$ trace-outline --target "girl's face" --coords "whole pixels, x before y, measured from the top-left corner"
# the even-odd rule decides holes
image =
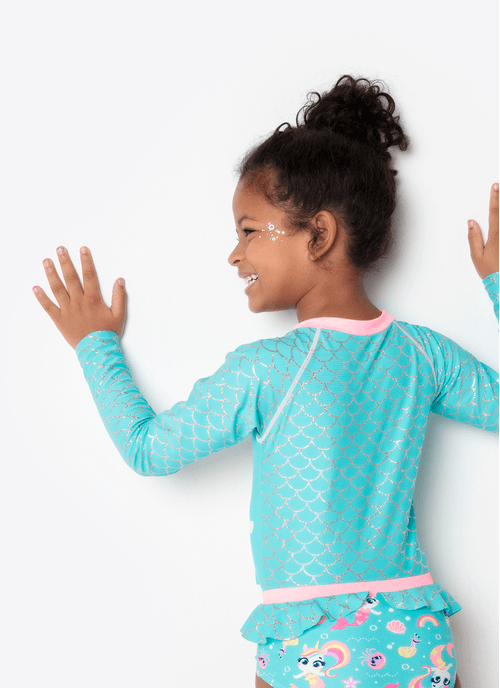
[[[229,263],[238,268],[238,275],[243,278],[254,278],[244,290],[249,299],[249,307],[252,312],[274,311],[295,308],[302,297],[313,287],[316,270],[314,262],[310,260],[308,245],[311,235],[306,231],[290,232],[285,224],[286,214],[274,206],[260,193],[240,183],[235,192],[233,200],[233,211],[235,219],[238,244],[228,258]]]

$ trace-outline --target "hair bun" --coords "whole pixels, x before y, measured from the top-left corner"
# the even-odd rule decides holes
[[[312,92],[308,94],[308,101],[299,112],[296,119],[297,127],[303,127],[310,130],[329,130],[371,145],[387,156],[387,149],[392,146],[396,146],[405,151],[409,142],[399,122],[399,116],[394,116],[395,103],[392,97],[381,88],[387,88],[383,82],[343,75],[331,90],[322,94]],[[299,124],[299,115],[303,113],[303,124]]]

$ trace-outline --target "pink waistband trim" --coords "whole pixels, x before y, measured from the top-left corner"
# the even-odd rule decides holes
[[[373,596],[378,592],[393,592],[433,584],[430,572],[419,576],[373,581],[363,581],[351,583],[331,584],[324,585],[291,587],[274,589],[263,591],[263,604],[272,604],[301,601],[315,598],[369,591],[369,595]]]

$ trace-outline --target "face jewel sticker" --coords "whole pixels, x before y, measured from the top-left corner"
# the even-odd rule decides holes
[[[285,233],[282,229],[281,232],[278,228],[279,226],[278,224],[274,225],[274,224],[269,222],[267,225],[267,231],[268,229],[266,236],[270,237],[272,241],[274,241],[278,238],[277,235],[281,234],[285,234]]]

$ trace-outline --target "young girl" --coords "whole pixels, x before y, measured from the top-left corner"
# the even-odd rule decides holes
[[[344,75],[328,94],[314,94],[298,115],[296,125],[280,125],[269,138],[248,153],[241,164],[233,205],[238,243],[228,259],[248,285],[245,290],[252,313],[296,308],[298,324],[287,335],[242,345],[228,355],[220,370],[196,383],[188,399],[157,416],[133,383],[118,341],[124,327],[126,299],[123,280],[115,281],[111,309],[103,303],[89,249],[81,248],[83,289],[66,249],[57,248],[65,285],[50,259],[43,262],[58,308],[38,286],[34,288],[38,300],[76,352],[107,430],[126,462],[141,475],[164,475],[252,435],[255,473],[251,501],[252,549],[263,600],[241,629],[243,636],[257,643],[257,685],[284,688],[354,686],[437,688],[456,685],[456,658],[448,617],[461,609],[454,599],[434,581],[417,537],[412,497],[428,417],[431,411],[493,432],[496,426],[498,374],[451,340],[429,328],[398,321],[369,301],[363,287],[363,274],[389,252],[396,188],[389,147],[408,147],[393,100],[378,84]],[[491,191],[489,237],[484,246],[477,222],[469,221],[471,259],[498,313],[498,184]]]

